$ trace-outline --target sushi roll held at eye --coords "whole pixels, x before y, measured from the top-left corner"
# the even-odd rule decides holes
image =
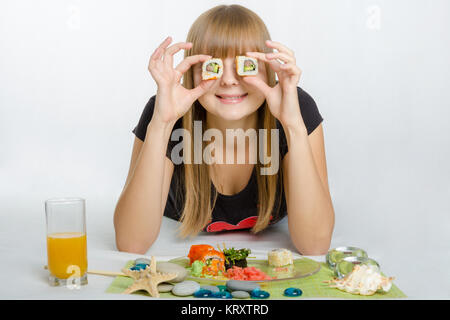
[[[202,66],[202,79],[205,80],[213,80],[222,77],[223,71],[223,63],[221,59],[217,58],[213,58],[204,62]]]
[[[236,71],[239,76],[252,76],[257,75],[258,71],[258,64],[257,59],[251,57],[243,56],[237,56],[236,59]]]

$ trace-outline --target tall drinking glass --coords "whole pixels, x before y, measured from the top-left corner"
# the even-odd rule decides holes
[[[80,198],[60,198],[58,199],[49,199],[45,203],[47,234],[47,252],[49,276],[49,282],[51,286],[68,285],[82,285],[87,284],[87,248],[86,229],[85,200]]]

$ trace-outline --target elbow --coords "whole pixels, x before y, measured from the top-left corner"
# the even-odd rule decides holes
[[[307,240],[303,239],[302,240],[298,239],[292,239],[294,245],[298,252],[302,255],[314,256],[325,255],[329,250],[331,242],[331,235],[320,237],[316,237]]]
[[[119,252],[124,252],[143,255],[149,250],[155,241],[158,235],[159,230],[155,235],[148,236],[149,233],[151,234],[153,230],[135,231],[137,230],[129,231],[130,227],[123,226],[120,225],[116,213],[114,217],[115,241],[116,247]],[[146,234],[147,236],[141,236]]]
[[[135,242],[124,241],[120,241],[116,238],[116,246],[118,251],[121,252],[131,253],[135,254],[144,255],[150,248],[153,243],[153,241],[149,243]]]
[[[137,254],[144,255],[151,247],[157,238],[157,234],[156,236],[141,238],[143,237],[137,237],[132,235],[128,232],[123,231],[119,232],[116,227],[115,238],[116,247],[119,252],[124,252]]]
[[[332,219],[330,225],[320,228],[311,233],[306,237],[299,237],[291,236],[294,245],[300,254],[305,255],[314,256],[323,255],[327,254],[330,248],[332,236],[334,228],[334,212],[332,209]]]
[[[310,256],[317,256],[324,255],[328,252],[329,248],[329,245],[317,245],[313,246],[303,247],[298,247],[296,246],[297,249],[300,254]]]

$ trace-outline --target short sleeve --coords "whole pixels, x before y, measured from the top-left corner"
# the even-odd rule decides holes
[[[308,135],[312,133],[320,124],[323,120],[323,119],[314,100],[306,91],[299,87],[297,87],[297,90],[301,114],[307,130]],[[281,159],[283,159],[288,150],[287,140],[282,126],[278,120],[277,122],[277,127],[280,131],[280,151]]]
[[[154,111],[155,106],[156,94],[150,98],[145,107],[141,115],[138,123],[132,131],[136,136],[138,138],[143,141],[145,140],[148,125],[152,118]],[[170,140],[169,138],[166,154],[167,158],[171,159],[171,152],[175,144],[179,142]],[[177,121],[172,131],[180,126],[181,122]]]
[[[145,140],[146,133],[148,124],[149,124],[153,115],[155,103],[156,96],[152,96],[145,106],[138,123],[137,125],[132,131],[136,136],[138,138],[143,141]]]

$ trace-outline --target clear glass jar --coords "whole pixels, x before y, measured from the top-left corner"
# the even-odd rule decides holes
[[[367,258],[368,256],[366,252],[363,249],[355,247],[338,247],[333,249],[332,249],[327,253],[326,257],[326,261],[328,265],[331,269],[334,269],[337,263],[343,259],[347,257],[363,257]]]
[[[344,277],[351,272],[352,272],[355,265],[370,265],[376,267],[377,271],[380,271],[380,267],[378,263],[374,260],[370,258],[366,257],[362,257],[350,256],[344,258],[336,264],[335,269],[335,274],[338,278],[342,278]]]

